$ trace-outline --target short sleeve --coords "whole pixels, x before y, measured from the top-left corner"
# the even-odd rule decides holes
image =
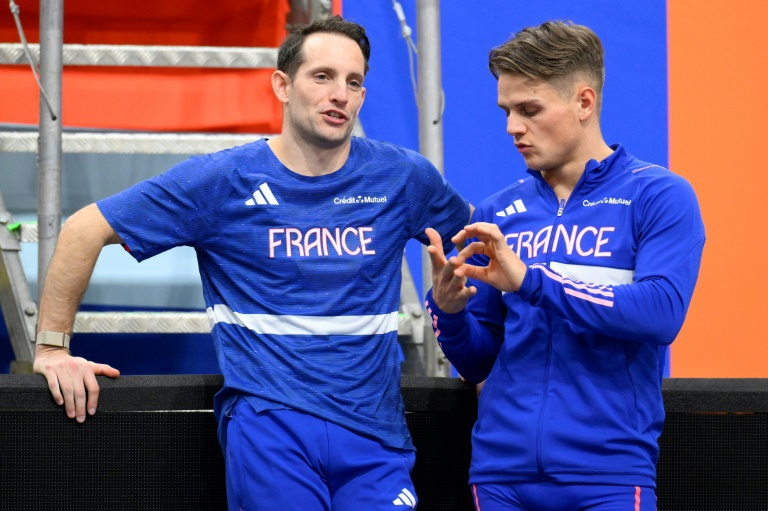
[[[433,228],[441,235],[446,253],[452,250],[454,246],[450,239],[468,224],[470,219],[469,205],[426,158],[415,152],[408,151],[407,156],[413,161],[414,165],[407,186],[407,195],[409,203],[412,230],[411,237],[418,239],[421,243],[428,245],[429,241],[424,231],[429,227]]]
[[[139,261],[146,259],[171,248],[182,245],[197,246],[208,237],[217,209],[231,188],[226,178],[226,171],[209,155],[191,158],[171,168],[165,173],[143,181],[117,194],[97,202],[98,207],[112,228],[121,236],[128,251]]]

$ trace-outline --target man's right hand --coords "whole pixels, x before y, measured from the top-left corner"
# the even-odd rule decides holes
[[[116,378],[120,374],[118,370],[108,365],[91,362],[80,357],[73,357],[66,348],[53,346],[37,345],[35,351],[35,357],[33,367],[34,372],[46,377],[49,389],[56,403],[65,407],[66,413],[69,418],[74,418],[81,423],[85,421],[86,413],[93,416],[96,412],[99,392],[99,388],[95,375],[101,375]]]
[[[438,232],[430,227],[425,230],[431,244],[427,248],[431,260],[433,285],[432,290],[433,299],[438,307],[445,313],[457,313],[464,309],[470,297],[476,293],[477,289],[473,286],[466,287],[467,279],[460,268],[460,264],[456,264],[456,258],[446,259],[443,250],[442,240]],[[454,237],[453,242],[464,241]]]

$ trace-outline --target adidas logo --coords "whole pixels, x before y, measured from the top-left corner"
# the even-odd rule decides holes
[[[251,198],[245,201],[246,206],[265,205],[277,205],[279,204],[272,193],[267,183],[265,182],[259,186],[258,190],[254,191]]]
[[[408,506],[412,508],[410,509],[415,509],[416,503],[416,499],[410,491],[404,487],[401,492],[398,496],[393,502],[394,505],[399,506]]]
[[[521,199],[516,200],[502,211],[496,212],[495,215],[501,217],[506,217],[513,214],[518,213],[526,212],[527,210],[524,205]]]

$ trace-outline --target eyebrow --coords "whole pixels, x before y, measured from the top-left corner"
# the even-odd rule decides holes
[[[511,107],[507,107],[507,106],[497,102],[497,106],[503,109],[512,108],[519,108],[529,106],[541,106],[541,100],[536,98],[517,102],[511,105]]]
[[[315,67],[309,67],[307,71],[310,76],[320,72],[332,75],[336,75],[339,74],[339,71],[327,66],[319,65]],[[353,72],[346,76],[356,79],[361,82],[364,80],[365,75],[357,72]]]

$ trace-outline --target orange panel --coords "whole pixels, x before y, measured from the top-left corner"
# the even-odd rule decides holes
[[[695,188],[702,208],[707,236],[701,273],[688,318],[681,334],[672,346],[671,373],[672,377],[768,377],[768,316],[763,308],[764,293],[759,275],[768,253],[768,241],[762,197],[751,192],[764,177],[765,120],[768,116],[766,85],[768,79],[768,33],[761,23],[768,18],[768,1],[668,0],[668,26],[670,109],[670,161],[672,170],[685,176]]]
[[[202,45],[217,46],[277,46],[284,36],[289,4],[288,0],[190,0],[178,1],[132,0],[128,2],[95,2],[91,0],[65,0],[64,5],[64,42],[71,44]],[[20,17],[28,42],[39,42],[39,1],[17,0],[20,10]],[[0,18],[0,42],[19,42],[13,18],[7,10]]]
[[[280,131],[281,109],[272,92],[269,78],[272,70],[218,70],[139,68],[65,67],[63,78],[63,122],[65,126],[171,131],[218,131],[275,133]],[[289,3],[270,0],[216,0],[187,0],[183,2],[159,2],[147,0],[131,0],[129,10],[120,2],[92,2],[88,0],[66,0],[64,17],[64,43],[94,44],[180,45],[277,47],[283,39]],[[0,123],[38,124],[39,106],[38,92],[29,66],[4,66],[0,71]],[[27,39],[31,42],[39,41],[39,2],[18,2]],[[0,18],[0,41],[18,42],[19,38],[11,15]]]

